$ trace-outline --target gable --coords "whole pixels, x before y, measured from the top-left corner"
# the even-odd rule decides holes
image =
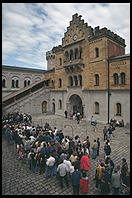
[[[79,15],[79,17],[77,13],[72,16],[72,21],[70,21],[70,25],[71,26],[67,27],[67,32],[64,33],[64,38],[62,38],[62,45],[63,47],[70,44],[81,40],[84,39],[88,38],[89,36],[93,34],[93,28],[86,23],[85,24],[83,19],[80,18],[83,16]]]

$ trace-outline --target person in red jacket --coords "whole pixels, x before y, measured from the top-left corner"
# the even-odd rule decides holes
[[[82,194],[86,194],[89,190],[88,186],[89,182],[87,175],[86,177],[86,172],[83,172],[82,179],[81,177],[80,184],[80,190]]]
[[[87,174],[90,169],[90,157],[88,153],[86,153],[81,157],[80,164],[80,168],[81,172],[86,172],[86,176]]]

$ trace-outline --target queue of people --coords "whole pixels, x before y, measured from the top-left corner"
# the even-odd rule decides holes
[[[32,118],[30,114],[22,114],[20,112],[4,115],[2,119],[3,129],[2,131],[6,136],[9,144],[15,144],[19,159],[21,160],[24,158],[27,160],[29,168],[33,173],[43,174],[46,179],[56,177],[58,180],[60,187],[63,188],[65,183],[68,188],[71,184],[73,188],[73,194],[79,195],[81,190],[81,194],[86,194],[89,190],[89,172],[91,168],[91,157],[95,159],[99,156],[100,142],[100,138],[95,139],[92,145],[92,147],[88,136],[83,140],[77,135],[73,138],[69,136],[64,136],[63,132],[55,127],[52,129],[48,123],[45,123],[44,127],[38,125],[33,127],[32,122]],[[115,180],[117,177],[117,172],[121,171],[120,176],[121,181],[128,186],[129,180],[128,166],[124,158],[123,163],[121,169],[114,169],[115,165],[110,156],[111,151],[109,139],[107,141],[104,147],[105,159],[99,161],[96,167],[96,187],[100,186],[101,193],[109,193],[109,183],[113,184],[114,193],[118,193],[118,191]]]

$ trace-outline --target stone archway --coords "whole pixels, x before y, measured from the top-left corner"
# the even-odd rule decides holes
[[[69,113],[70,111],[72,115],[73,113],[78,111],[78,113],[79,111],[84,118],[84,106],[85,106],[82,99],[79,95],[75,94],[71,95],[70,95],[69,99],[68,97],[67,107],[67,110]]]
[[[73,113],[74,113],[78,111],[79,112],[82,114],[83,114],[83,110],[82,101],[79,95],[73,94],[74,95],[70,96],[69,100],[70,106],[71,109],[69,110]]]

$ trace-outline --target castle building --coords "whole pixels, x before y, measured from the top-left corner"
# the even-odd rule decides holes
[[[125,123],[130,123],[130,54],[125,54],[125,40],[118,35],[112,32],[105,27],[101,29],[98,25],[94,29],[82,20],[81,16],[76,13],[72,17],[70,24],[62,39],[62,45],[52,48],[52,50],[46,53],[47,65],[47,70],[43,74],[43,79],[20,90],[2,98],[3,108],[6,112],[14,111],[29,112],[32,114],[38,113],[49,114],[47,113],[63,115],[65,110],[72,113],[78,111],[85,117],[90,120],[92,114],[98,122],[107,123],[113,117],[118,120],[122,120],[123,119]]]

